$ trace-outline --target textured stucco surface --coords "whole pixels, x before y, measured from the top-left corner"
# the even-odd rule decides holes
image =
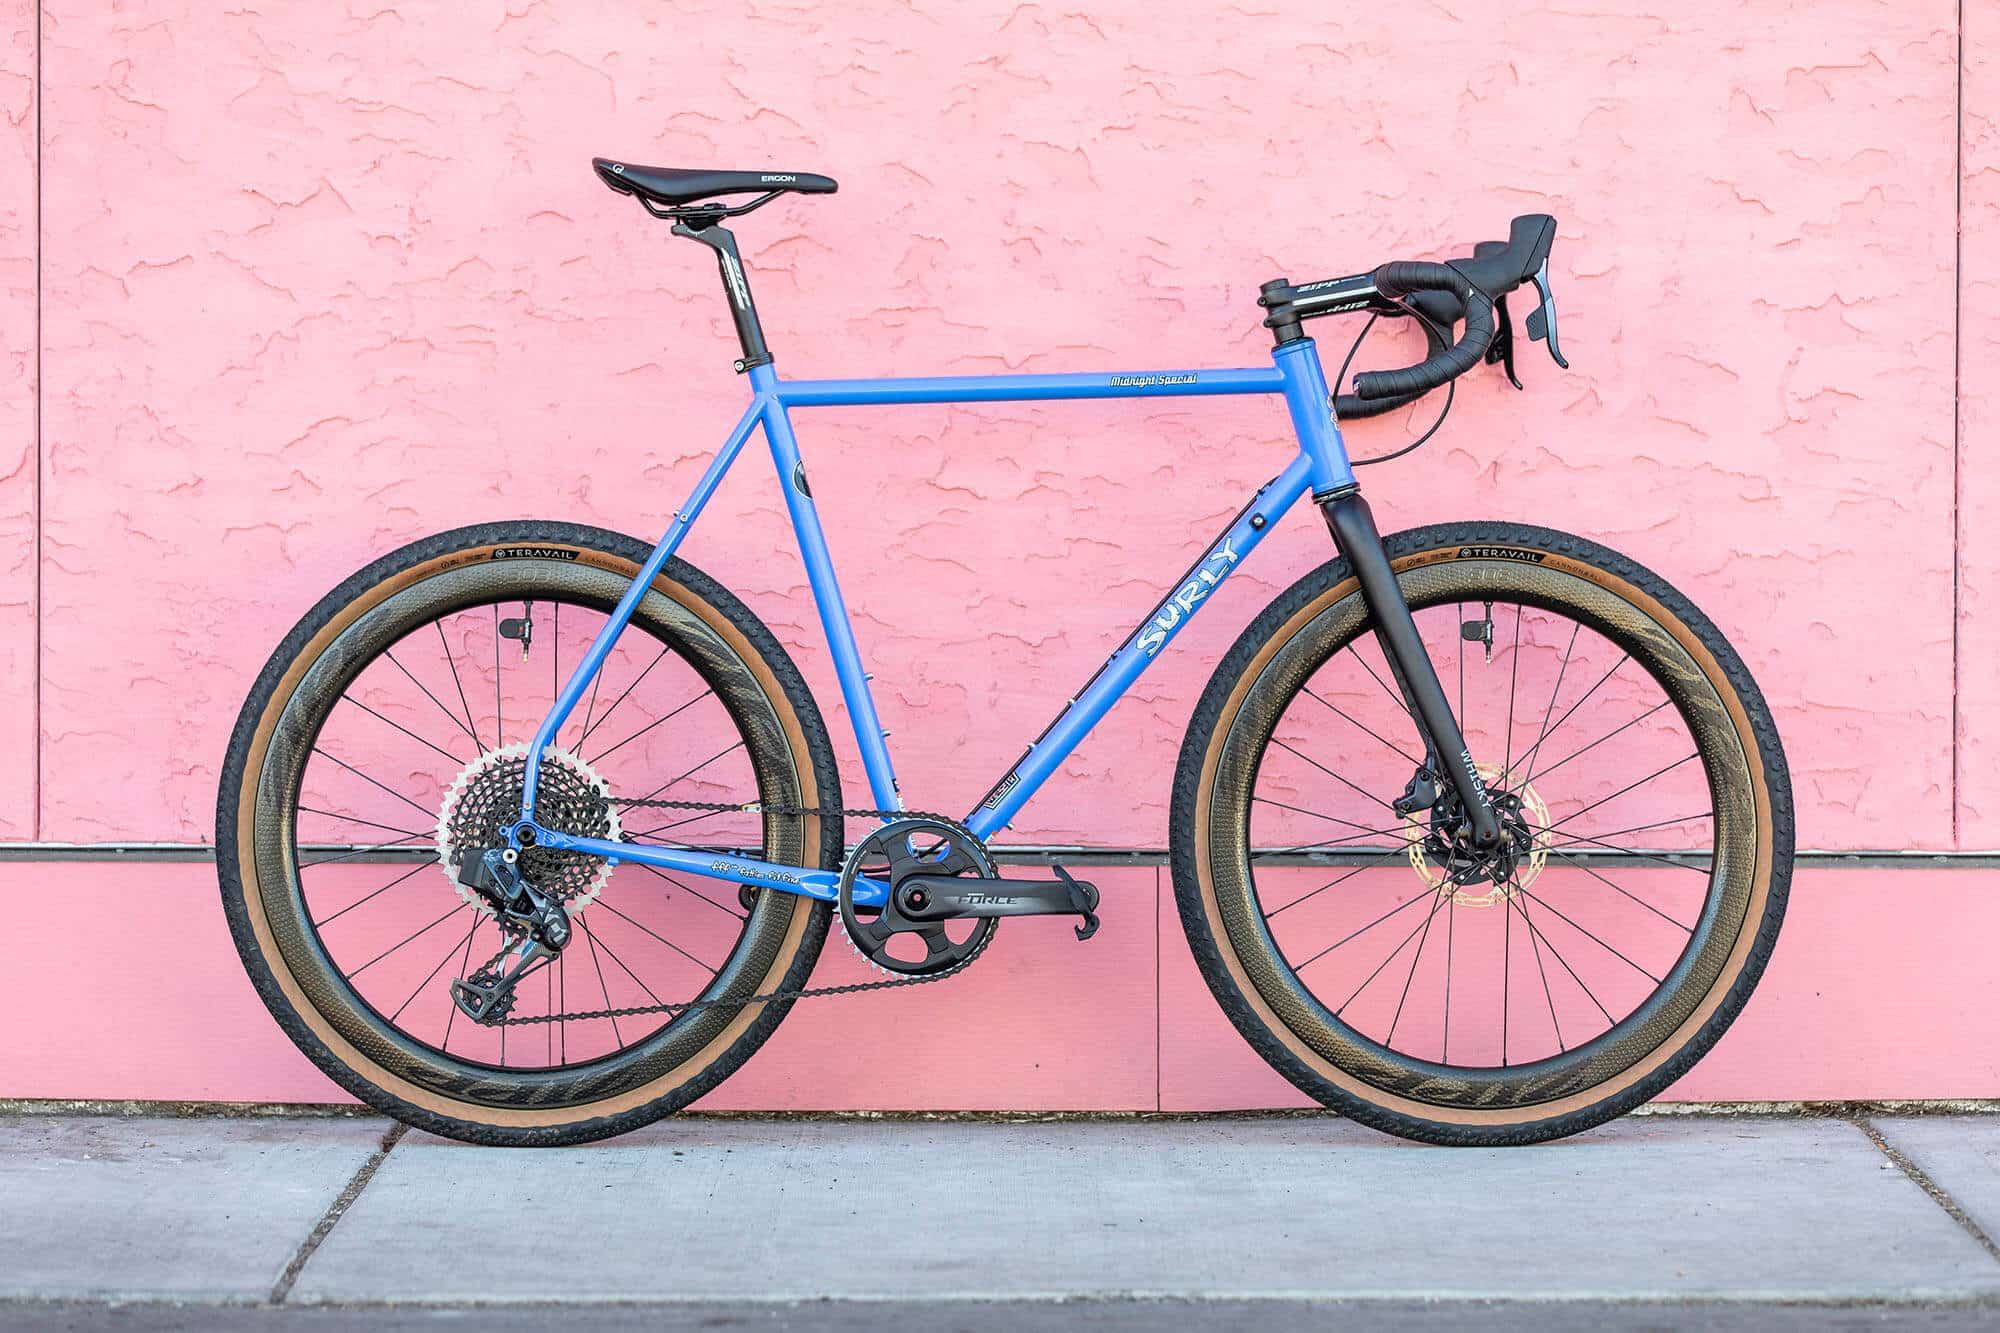
[[[1477,514],[1579,527],[1671,574],[1745,647],[1791,743],[1808,845],[1949,846],[1954,39],[1951,5],[1680,6],[1671,18],[1445,4],[1380,18],[1226,7],[1161,23],[1156,7],[951,6],[526,8],[505,18],[423,9],[50,6],[46,41],[45,838],[206,839],[215,773],[235,703],[281,629],[348,571],[398,542],[462,520],[548,514],[656,533],[741,403],[711,263],[592,180],[587,156],[826,169],[844,180],[838,197],[783,203],[740,225],[780,365],[792,374],[1258,362],[1255,284],[1469,244],[1531,207],[1555,211],[1572,375],[1530,359],[1524,397],[1481,375],[1437,448],[1368,478],[1387,526]],[[1274,403],[819,412],[805,420],[805,446],[914,805],[966,808],[1287,447]],[[1298,522],[1084,750],[1017,835],[1158,845],[1174,748],[1211,652],[1272,592],[1326,553],[1323,532]],[[816,683],[831,684],[768,469],[751,453],[688,548],[798,646]],[[1355,429],[1357,450],[1401,438],[1395,423]]]
[[[36,404],[36,168],[34,4],[10,0],[0,8],[0,838],[27,838],[35,835],[35,600]]]
[[[2000,441],[2000,395],[1994,388],[2000,368],[2000,47],[2000,2],[1974,0],[1966,6],[1962,263],[1960,271],[1960,493],[1958,499],[1960,625],[1958,697],[1960,789],[1959,836],[1966,846],[2000,847],[2000,673],[2000,537],[1992,518],[2000,509],[2000,473],[1993,464]]]
[[[1536,521],[1592,535],[1668,575],[1737,642],[1776,710],[1793,766],[1802,846],[1936,850],[1999,846],[2000,608],[2000,484],[1979,461],[2000,412],[1988,387],[2000,282],[2000,2],[1966,4],[1963,265],[1957,264],[1958,10],[1945,1],[1614,7],[1368,6],[939,4],[302,6],[259,12],[182,3],[127,8],[43,0],[38,183],[33,5],[10,4],[0,72],[0,818],[0,838],[206,842],[227,728],[254,674],[288,625],[351,570],[404,541],[460,522],[542,515],[656,535],[744,401],[711,260],[593,180],[587,158],[826,171],[839,195],[777,204],[738,226],[780,370],[792,376],[1262,364],[1256,285],[1462,251],[1521,211],[1554,212],[1568,375],[1528,347],[1522,396],[1489,372],[1467,380],[1440,441],[1364,478],[1384,528],[1475,516]],[[1214,401],[801,412],[804,451],[912,806],[966,809],[1291,447],[1275,402]],[[1984,1004],[1920,1025],[1945,975],[1923,942],[1983,903],[1992,872],[1806,879],[1780,961],[1784,1022],[1726,1042],[1688,1096],[1983,1095],[1994,1091]],[[1125,1105],[1235,1105],[1291,1095],[1240,1044],[1197,981],[1151,875],[1163,914],[1084,949],[1053,948],[986,999],[1055,994],[1102,1011],[1116,1060],[1024,1021],[1004,1058],[878,1098],[835,1084],[828,1104]],[[1264,602],[1328,553],[1324,530],[1302,510],[1107,721],[1008,835],[1015,840],[1162,845],[1172,761],[1209,665]],[[327,1087],[263,1026],[260,1045],[216,1038],[261,1022],[225,950],[211,975],[153,1006],[164,1054],[128,1068],[87,1064],[4,1095],[314,1096]],[[861,773],[773,478],[754,444],[683,552],[749,601],[801,660],[858,794]],[[114,947],[13,973],[16,1005],[82,1013],[180,918],[124,909],[155,881],[129,869],[38,867],[80,906],[69,931],[112,920]],[[727,1092],[742,1104],[807,1105],[830,1071],[775,1063],[778,1045]],[[1891,1013],[1938,1042],[1842,1067],[1841,1032]],[[1349,431],[1357,455],[1392,447],[1429,423],[1431,409]],[[156,876],[216,944],[223,931],[184,867]],[[1363,363],[1412,359],[1410,334],[1383,333]],[[95,1046],[83,1018],[41,1025]]]

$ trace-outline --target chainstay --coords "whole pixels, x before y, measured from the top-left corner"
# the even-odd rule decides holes
[[[768,1002],[861,993],[945,981],[973,963],[983,948],[951,969],[934,975],[897,977],[826,987],[787,988],[745,997],[624,1007],[548,1015],[499,1018],[480,1024],[487,1027],[526,1026],[572,1021],[587,1021],[668,1013],[678,1016],[712,1008],[740,1008]],[[736,803],[641,798],[628,800],[612,797],[609,802],[625,809],[668,809],[713,812],[765,813],[789,817],[838,816],[842,818],[929,819],[962,828],[960,822],[931,812],[809,807],[752,802]],[[492,967],[511,952],[512,945],[502,948],[485,966]]]

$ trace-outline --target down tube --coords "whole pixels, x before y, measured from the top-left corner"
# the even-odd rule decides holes
[[[1265,486],[1218,541],[1138,626],[1087,685],[964,822],[979,837],[987,840],[1004,827],[1165,648],[1226,578],[1230,575],[1308,489],[1312,463],[1304,451],[1281,474]]]

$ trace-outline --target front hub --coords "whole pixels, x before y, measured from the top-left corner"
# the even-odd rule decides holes
[[[1481,850],[1474,847],[1470,821],[1454,789],[1446,787],[1435,805],[1425,812],[1406,816],[1404,826],[1409,862],[1420,879],[1435,892],[1451,892],[1459,906],[1486,907],[1502,904],[1533,883],[1546,865],[1550,810],[1533,786],[1491,764],[1477,766],[1503,834],[1497,847]]]

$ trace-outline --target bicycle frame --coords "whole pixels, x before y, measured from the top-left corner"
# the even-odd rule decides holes
[[[754,397],[566,684],[530,745],[520,823],[509,830],[510,846],[520,847],[522,831],[540,845],[829,900],[837,898],[838,873],[697,850],[608,841],[541,827],[533,817],[542,754],[589,687],[647,589],[685,537],[755,429],[761,427],[769,445],[877,809],[903,809],[893,765],[805,471],[790,414],[797,407],[1282,394],[1298,439],[1298,453],[1287,467],[1263,487],[1161,600],[963,822],[983,840],[1003,829],[1303,494],[1325,504],[1336,542],[1345,548],[1356,539],[1336,519],[1336,505],[1350,500],[1359,509],[1362,547],[1372,547],[1377,573],[1403,623],[1409,620],[1356,487],[1316,347],[1307,337],[1274,346],[1272,368],[785,381],[767,360],[746,366]],[[1428,731],[1444,740],[1445,765],[1463,791],[1456,761],[1464,746],[1426,658],[1418,671],[1385,639],[1399,678]],[[857,905],[878,906],[886,900],[887,885],[863,878],[853,888]],[[1365,575],[1360,552],[1348,552]]]

